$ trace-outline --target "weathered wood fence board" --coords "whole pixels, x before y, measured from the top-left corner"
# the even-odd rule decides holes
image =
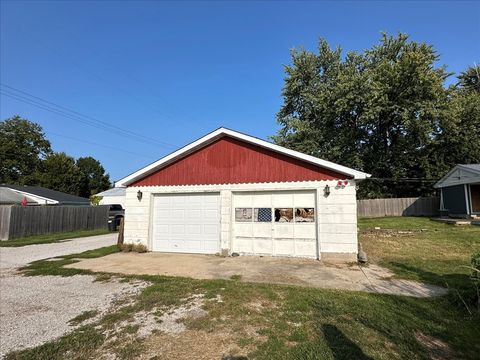
[[[8,239],[10,224],[10,222],[11,206],[0,206],[0,240],[4,240]]]
[[[109,206],[97,206],[93,207],[73,206],[31,206],[27,207],[15,206],[0,206],[0,239],[4,240],[17,238],[26,236],[82,230],[106,229],[108,224],[108,216]]]
[[[439,214],[440,201],[438,197],[421,197],[419,198],[390,198],[380,199],[358,200],[357,203],[357,213],[358,217],[373,217],[396,216],[435,216]]]

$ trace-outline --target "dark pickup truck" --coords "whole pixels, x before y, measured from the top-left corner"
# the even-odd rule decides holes
[[[118,228],[120,224],[120,220],[124,217],[124,213],[125,211],[120,204],[112,204],[109,209],[108,218],[108,227],[110,231],[116,231]]]

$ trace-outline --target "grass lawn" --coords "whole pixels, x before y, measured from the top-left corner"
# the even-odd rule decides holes
[[[49,234],[32,236],[14,239],[12,240],[0,241],[0,247],[17,247],[36,244],[40,244],[57,242],[63,240],[75,238],[80,237],[85,237],[106,234],[110,232],[106,229],[99,229],[95,230],[87,230],[58,233]]]
[[[417,217],[390,217],[378,219],[360,219],[359,224],[360,231],[359,239],[370,260],[391,269],[398,277],[422,281],[443,286],[461,288],[470,287],[469,270],[463,267],[470,264],[472,253],[480,251],[480,226],[456,226],[432,221],[427,218]],[[375,227],[380,227],[380,230],[375,230]]]
[[[232,359],[429,359],[434,355],[439,359],[477,359],[480,352],[480,316],[470,315],[464,308],[453,303],[450,296],[425,299],[357,292],[305,288],[277,285],[244,283],[237,280],[203,280],[158,276],[124,276],[125,280],[142,279],[151,283],[134,301],[59,339],[31,349],[9,354],[6,359],[89,359],[102,358],[110,353],[121,359],[222,359],[218,349],[227,349]],[[459,266],[468,263],[470,254],[480,246],[480,228],[462,228],[433,223],[425,219],[389,219],[361,220],[360,225],[363,245],[371,259],[391,268],[400,277],[422,279],[441,284],[448,279],[453,286],[467,286],[467,271]],[[193,294],[203,294],[205,299],[202,306],[205,311],[200,317],[183,320],[187,330],[175,335],[154,333],[145,339],[137,335],[138,326],[133,322],[119,331],[119,324],[131,321],[139,314],[152,312],[158,317],[167,314],[187,301]],[[75,258],[102,256],[117,250],[114,246],[65,257],[58,261],[39,261],[23,269],[27,275],[70,275],[88,273],[88,271],[62,268],[65,264],[75,262]],[[369,230],[376,226],[406,231],[412,230],[414,235],[380,231],[375,237]],[[71,321],[79,322],[94,315],[84,314]],[[98,274],[100,280],[107,280],[110,275]]]

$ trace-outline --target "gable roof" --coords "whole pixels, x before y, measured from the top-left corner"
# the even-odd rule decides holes
[[[52,201],[56,203],[65,205],[74,204],[76,205],[81,204],[89,205],[90,201],[89,199],[61,192],[38,186],[9,185],[2,184],[1,187],[7,188],[19,193],[21,193],[28,197],[28,195],[31,195],[43,198]]]
[[[236,131],[221,127],[199,139],[156,161],[121,179],[115,183],[115,187],[122,187],[127,186],[144,177],[204,147],[225,136],[231,137],[239,140],[265,148],[284,155],[316,165],[322,168],[328,169],[339,173],[353,177],[355,179],[365,179],[371,175],[360,171],[359,171],[331,162],[324,160],[268,142],[264,140],[241,133]]]
[[[466,184],[480,182],[480,164],[458,164],[454,167],[443,177],[434,185],[434,188],[441,188],[451,186]]]
[[[93,196],[104,196],[102,197],[109,196],[125,196],[126,190],[126,188],[122,187],[115,187],[96,194]]]
[[[37,204],[37,202],[33,199],[27,196],[23,195],[8,188],[4,187],[0,187],[0,205],[3,204],[9,204],[7,205],[16,204],[21,204],[22,201],[25,197],[27,200],[27,204]]]

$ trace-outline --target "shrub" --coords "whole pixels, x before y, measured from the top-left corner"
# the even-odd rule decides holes
[[[135,252],[142,253],[148,252],[147,251],[147,247],[145,245],[141,244],[134,244],[131,250]]]
[[[129,252],[133,251],[134,252],[143,253],[147,252],[147,248],[145,245],[141,244],[136,244],[126,243],[128,244],[123,244],[119,245],[119,249],[123,252]]]
[[[119,249],[123,252],[128,252],[132,251],[133,245],[133,244],[128,243],[124,243],[119,245]]]

